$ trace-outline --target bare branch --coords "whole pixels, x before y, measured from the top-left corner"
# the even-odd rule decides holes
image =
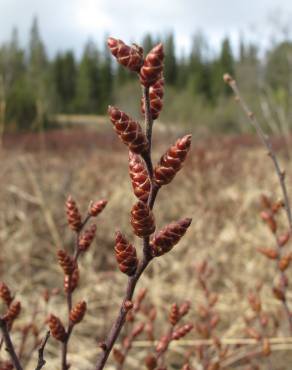
[[[50,336],[50,331],[48,331],[41,344],[38,350],[38,359],[37,368],[36,366],[35,370],[41,370],[46,363],[46,362],[44,358],[44,350],[48,340]]]

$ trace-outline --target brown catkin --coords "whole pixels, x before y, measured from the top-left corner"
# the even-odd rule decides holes
[[[115,247],[115,251],[116,259],[118,263],[120,270],[124,273],[130,276],[134,274],[137,268],[138,262],[136,251],[135,247],[127,241],[125,237],[118,231],[116,234]]]
[[[131,218],[130,220],[135,234],[140,237],[142,238],[151,235],[155,230],[155,223],[154,216],[148,205],[144,202],[138,201],[133,207],[131,211]]]
[[[81,215],[76,205],[76,203],[71,196],[69,196],[66,202],[66,210],[68,223],[71,229],[77,232],[79,231],[82,225],[81,216]]]
[[[87,305],[85,301],[80,301],[82,302],[77,303],[75,307],[73,308],[72,309],[69,316],[71,323],[75,324],[74,325],[81,322],[82,321],[85,314],[86,313]]]
[[[115,107],[109,106],[108,111],[109,116],[112,123],[114,127],[116,132],[124,144],[128,146],[131,151],[137,154],[140,154],[146,151],[148,147],[148,143],[146,137],[141,128],[140,124],[131,118],[125,113]]]
[[[124,66],[130,70],[135,72],[139,72],[141,67],[143,63],[143,49],[137,45],[129,46],[125,44],[122,40],[116,39],[110,36],[107,41],[108,46],[112,54],[117,60],[120,64]]]
[[[0,296],[7,306],[9,306],[11,303],[13,299],[11,292],[7,285],[3,282],[1,282],[0,285]]]
[[[185,160],[190,148],[191,144],[191,135],[187,135],[177,140],[175,144],[170,147],[165,154],[161,157],[160,161],[154,170],[154,179],[156,183],[160,186],[165,185],[171,182],[176,174],[181,168]]]
[[[60,319],[54,315],[52,314],[49,316],[48,323],[52,336],[59,341],[64,342],[66,339],[67,335],[64,327]]]
[[[83,252],[87,251],[91,244],[96,234],[96,230],[97,228],[95,224],[94,224],[84,231],[84,233],[80,236],[79,240],[78,245],[79,250]]]
[[[147,55],[141,68],[140,73],[140,83],[146,87],[152,86],[151,85],[155,84],[160,77],[163,70],[163,65],[164,55],[163,46],[161,43],[152,48],[152,49]]]
[[[129,151],[129,172],[134,193],[138,199],[144,202],[147,202],[149,195],[151,185],[147,170],[143,160],[142,160],[140,156],[136,154]]]
[[[168,225],[156,234],[154,236],[151,242],[151,246],[152,256],[156,257],[160,256],[170,251],[178,242],[185,233],[190,225],[192,220],[190,218],[187,218],[174,222]]]

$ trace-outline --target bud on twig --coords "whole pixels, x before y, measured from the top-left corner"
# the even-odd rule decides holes
[[[127,45],[121,40],[109,37],[107,41],[108,46],[112,54],[117,60],[120,64],[126,67],[130,70],[135,72],[139,72],[141,67],[143,63],[143,49],[135,45],[131,47]]]
[[[69,275],[65,275],[64,280],[64,290],[66,293],[73,292],[76,288],[78,284],[79,280],[79,270],[77,266],[73,271],[71,276]]]
[[[138,262],[136,251],[135,247],[127,241],[125,237],[119,232],[116,233],[115,252],[117,261],[119,265],[120,270],[124,273],[130,276],[134,274],[137,268]]]
[[[178,306],[175,302],[171,307],[171,309],[169,315],[169,321],[171,324],[171,325],[175,326],[178,322],[180,318],[180,314]]]
[[[148,205],[144,202],[138,201],[133,207],[131,211],[131,224],[136,235],[142,238],[151,235],[155,230],[155,223],[154,216]]]
[[[257,251],[270,259],[277,259],[279,255],[279,253],[276,249],[270,248],[257,248]]]
[[[128,146],[131,151],[137,154],[141,154],[147,150],[148,144],[146,137],[142,131],[142,129],[139,123],[135,121],[126,114],[115,107],[109,106],[108,113],[113,124],[116,132],[124,144]]]
[[[107,204],[107,200],[102,200],[95,202],[91,204],[88,212],[90,216],[95,217],[101,213],[106,206]]]
[[[0,296],[7,306],[9,306],[11,303],[13,299],[11,293],[11,292],[7,285],[3,282],[1,282],[0,285]]]
[[[140,73],[140,80],[141,84],[147,87],[154,84],[160,77],[161,73],[163,69],[163,61],[164,57],[163,46],[160,42],[160,44],[156,45],[147,55],[141,68]]]
[[[82,302],[77,303],[77,305],[71,310],[69,318],[70,318],[71,323],[75,324],[74,325],[81,322],[86,312],[87,306],[85,301],[80,301]]]
[[[68,223],[71,229],[78,232],[80,230],[82,223],[81,219],[81,215],[76,205],[76,203],[71,196],[69,196],[66,202],[66,207],[67,217]]]
[[[190,218],[186,218],[170,224],[165,227],[154,236],[152,242],[151,240],[151,244],[152,256],[156,257],[160,256],[170,251],[178,242],[185,233],[190,225],[192,220]]]
[[[48,323],[52,336],[56,339],[62,342],[64,342],[66,339],[67,335],[64,327],[59,318],[52,314],[49,316]]]
[[[85,232],[80,236],[78,246],[79,250],[83,252],[87,251],[91,244],[96,234],[96,225],[94,224],[89,227],[89,228],[85,230]]]
[[[147,202],[149,195],[151,185],[147,170],[144,163],[140,157],[136,154],[129,151],[129,172],[131,180],[134,193],[142,202]]]
[[[170,183],[173,179],[176,174],[181,168],[184,162],[191,145],[191,135],[187,135],[182,138],[178,139],[174,145],[170,147],[166,153],[161,157],[159,164],[155,167],[154,174],[154,178],[157,184],[161,186]]]
[[[173,340],[178,340],[182,338],[188,334],[193,328],[193,325],[191,324],[186,324],[184,325],[173,332],[172,337]]]
[[[3,315],[2,319],[8,322],[11,322],[15,320],[19,315],[21,311],[21,303],[18,301],[11,303],[9,307],[8,308],[7,312]]]
[[[155,85],[150,86],[149,91],[150,104],[150,108],[151,116],[153,120],[157,119],[162,109],[163,105],[163,101],[162,101],[164,93],[164,80],[162,76],[156,81]],[[145,98],[143,97],[141,101],[141,109],[143,114],[145,114]]]
[[[59,265],[61,266],[63,270],[66,275],[71,275],[75,267],[75,263],[72,257],[68,255],[68,253],[67,252],[63,250],[60,250],[57,252]]]

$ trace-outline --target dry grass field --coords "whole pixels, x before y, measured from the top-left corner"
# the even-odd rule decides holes
[[[64,297],[62,293],[62,273],[56,261],[56,250],[61,247],[72,248],[73,236],[67,226],[64,205],[67,196],[71,194],[85,213],[90,200],[108,199],[108,205],[98,219],[97,237],[89,252],[82,258],[80,263],[81,277],[80,287],[75,294],[76,299],[86,299],[88,303],[88,312],[83,322],[78,326],[70,344],[70,361],[73,369],[85,370],[91,368],[100,350],[97,345],[106,334],[116,313],[125,288],[126,278],[117,268],[113,251],[115,230],[121,229],[138,248],[142,241],[133,237],[129,221],[129,212],[135,200],[129,180],[127,151],[110,130],[73,130],[51,131],[44,137],[33,135],[6,136],[4,148],[0,153],[0,237],[1,255],[0,276],[11,288],[23,305],[22,314],[15,324],[16,329],[36,316],[41,326],[48,312],[56,313],[61,317],[65,312]],[[167,223],[182,217],[193,217],[193,222],[187,234],[171,253],[154,261],[139,283],[139,287],[148,288],[147,302],[155,304],[158,310],[156,332],[161,333],[171,303],[188,299],[193,304],[187,321],[194,321],[197,315],[197,307],[203,298],[196,282],[194,265],[206,258],[215,271],[209,284],[219,295],[218,309],[221,319],[217,333],[223,341],[240,342],[243,337],[247,339],[243,317],[250,311],[247,299],[247,292],[263,282],[261,294],[265,310],[273,313],[280,323],[278,334],[282,337],[290,337],[286,325],[281,326],[282,308],[270,292],[275,274],[274,265],[257,252],[255,248],[273,245],[273,240],[259,216],[260,208],[260,194],[265,193],[276,199],[280,196],[280,189],[270,161],[255,137],[248,136],[218,137],[204,139],[194,136],[192,150],[180,175],[159,194],[154,210],[158,229]],[[169,369],[179,368],[175,364],[182,364],[184,350],[196,345],[198,335],[193,331],[183,340],[172,344],[168,357]],[[136,342],[127,359],[125,370],[142,368],[141,363],[152,344],[143,337]],[[273,369],[290,369],[292,345],[292,340],[288,343],[273,344]],[[155,162],[180,133],[173,129],[168,132],[155,128],[154,152]],[[287,174],[287,184],[290,195],[292,188],[292,168],[280,140],[274,140],[275,147]],[[46,348],[47,370],[59,369],[58,345],[52,338]],[[59,287],[61,292],[52,297],[47,305],[42,298],[45,289],[51,290]],[[292,305],[292,293],[288,291],[288,301]],[[26,367],[32,370],[35,358]],[[261,369],[266,369],[265,360],[261,360]],[[16,341],[20,338],[15,330],[13,337]],[[115,368],[112,359],[107,368]]]

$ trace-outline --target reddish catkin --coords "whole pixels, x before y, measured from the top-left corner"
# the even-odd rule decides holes
[[[7,285],[3,282],[1,282],[0,285],[0,296],[1,298],[5,303],[8,307],[10,305],[13,299],[11,292]]]
[[[64,342],[66,339],[67,334],[66,333],[65,329],[60,319],[54,315],[52,314],[49,316],[48,323],[52,336],[56,339],[62,342]]]
[[[137,268],[138,262],[136,251],[135,247],[127,241],[125,237],[118,231],[116,234],[115,247],[115,251],[116,259],[118,263],[120,270],[124,273],[130,276],[134,274]]]
[[[133,207],[131,211],[131,218],[130,220],[135,234],[140,237],[142,238],[151,235],[155,230],[155,223],[154,216],[148,205],[144,202],[138,201]]]
[[[77,303],[75,307],[73,308],[72,309],[69,316],[71,323],[75,325],[75,324],[80,323],[83,319],[86,312],[87,306],[86,302],[84,301],[80,301],[82,302]]]
[[[95,217],[97,216],[103,211],[107,204],[108,203],[107,200],[99,200],[101,201],[94,202],[91,204],[88,212],[91,217]]]
[[[121,40],[109,37],[107,41],[108,46],[112,54],[117,60],[120,64],[126,67],[130,70],[135,72],[139,72],[141,67],[143,63],[143,49],[137,45],[129,46],[127,45]]]
[[[172,304],[169,315],[169,321],[171,324],[171,325],[175,326],[178,322],[180,318],[179,308],[177,304],[175,303],[173,304]]]
[[[164,85],[164,80],[162,76],[155,82],[155,84],[151,86],[150,86],[149,90],[150,106],[150,110],[152,119],[154,120],[158,118],[161,111],[163,107]],[[145,114],[145,98],[142,98],[141,103],[141,109],[143,114]]]
[[[67,220],[69,225],[71,229],[77,232],[79,231],[82,225],[81,216],[81,215],[76,205],[76,203],[71,196],[69,196],[66,202],[66,206]]]
[[[9,307],[8,308],[7,312],[3,315],[2,319],[6,321],[12,322],[13,321],[18,317],[21,311],[21,303],[18,301],[11,303]]]
[[[91,244],[96,234],[96,230],[97,228],[95,224],[94,224],[89,227],[89,228],[85,230],[83,234],[80,236],[78,246],[79,250],[83,252],[87,251]]]
[[[173,332],[172,337],[173,340],[178,340],[182,338],[188,334],[193,328],[193,325],[191,324],[186,324],[184,325]]]
[[[147,202],[149,195],[151,185],[147,170],[143,161],[140,156],[136,154],[129,151],[129,172],[131,180],[133,191],[137,198],[144,202]]]
[[[154,236],[151,242],[151,247],[152,255],[155,257],[161,256],[166,253],[170,251],[178,242],[185,233],[190,225],[192,220],[190,218],[186,218],[172,223],[165,227]]]
[[[147,55],[141,68],[140,73],[140,83],[146,87],[148,87],[156,83],[156,81],[160,78],[163,68],[164,53],[163,49],[163,45],[160,43],[154,47]]]
[[[74,291],[78,285],[79,279],[79,270],[77,266],[73,271],[71,276],[69,275],[65,275],[64,280],[64,290],[66,293]]]
[[[131,151],[137,154],[140,154],[146,151],[148,147],[148,143],[146,138],[139,123],[135,121],[131,118],[125,113],[115,107],[109,106],[108,113],[113,124],[116,132],[124,144],[128,146]]]
[[[71,275],[75,267],[75,263],[72,257],[68,255],[68,253],[67,252],[63,250],[59,250],[57,253],[59,265],[61,266],[63,270],[66,275]]]
[[[175,144],[170,147],[167,151],[161,158],[159,164],[155,167],[154,172],[154,179],[156,183],[160,186],[165,185],[171,182],[176,174],[181,168],[185,160],[191,145],[191,135],[187,135],[177,140]]]

